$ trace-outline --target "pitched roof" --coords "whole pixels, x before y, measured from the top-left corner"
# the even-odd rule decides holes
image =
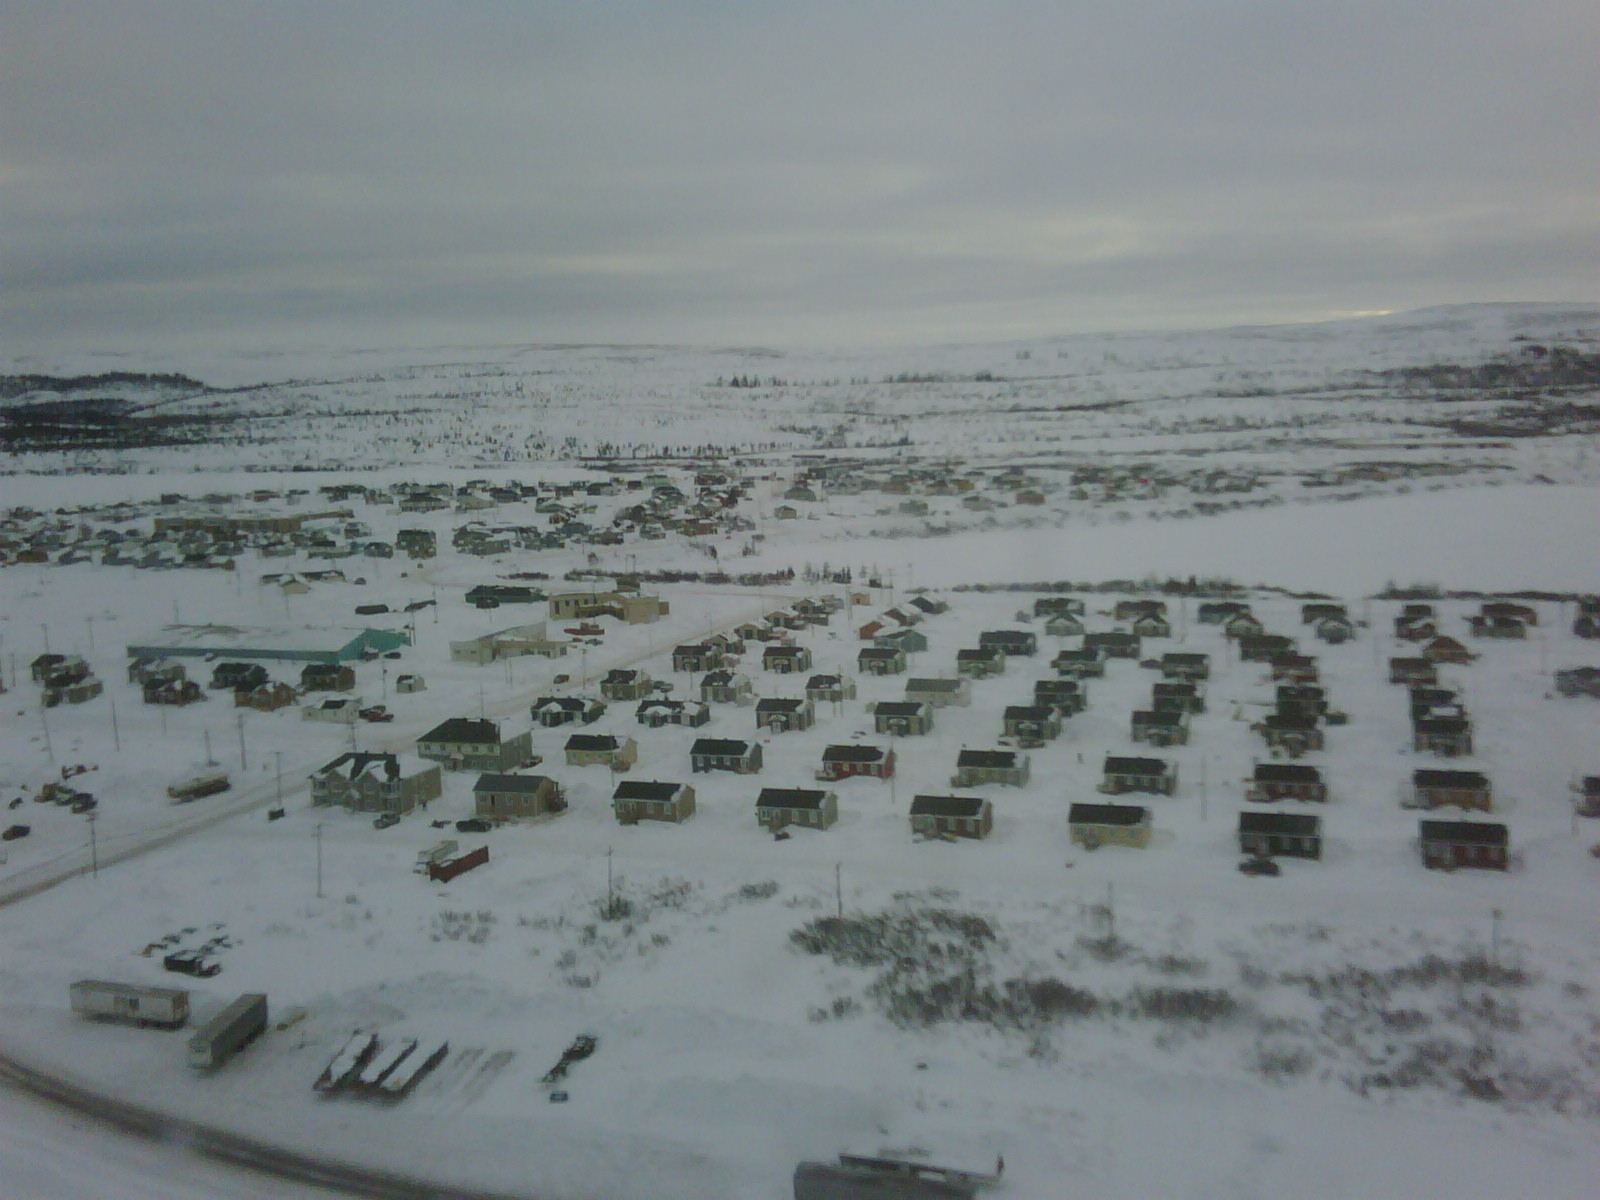
[[[752,743],[735,739],[699,738],[693,742],[690,752],[692,756],[729,757],[742,757],[748,755],[753,747]]]
[[[816,809],[821,807],[829,793],[820,790],[802,789],[763,788],[758,797],[757,808],[789,808]]]
[[[1496,823],[1426,820],[1420,821],[1420,835],[1423,842],[1438,841],[1465,844],[1504,846],[1508,844],[1508,831],[1505,825]]]
[[[958,754],[957,766],[992,769],[1014,769],[1019,765],[1018,756],[1014,751],[994,750],[981,750],[963,749]]]
[[[1171,768],[1166,761],[1159,759],[1139,757],[1107,756],[1104,763],[1104,773],[1116,775],[1134,775],[1141,776],[1166,774]]]
[[[468,718],[450,718],[422,736],[418,741],[463,744],[500,744],[501,738],[498,724],[492,720]]]
[[[479,776],[473,787],[474,793],[483,792],[505,793],[510,792],[530,795],[538,793],[547,785],[553,785],[553,780],[541,775],[525,775],[494,773],[484,773]]]
[[[1316,815],[1255,811],[1240,811],[1238,827],[1240,833],[1255,833],[1302,837],[1320,837],[1320,818]]]
[[[592,752],[611,751],[619,748],[619,740],[612,735],[584,734],[572,734],[564,745],[567,751],[583,751]]]
[[[389,782],[400,778],[400,766],[398,756],[393,754],[362,752],[347,752],[315,772],[318,776],[337,773],[351,780],[369,772],[375,775],[381,772]]]
[[[1413,782],[1415,787],[1484,790],[1489,789],[1490,783],[1487,777],[1481,772],[1457,770],[1418,769],[1413,772]]]
[[[1317,767],[1295,764],[1262,763],[1254,766],[1254,779],[1258,782],[1307,784],[1316,784],[1321,782],[1320,773]]]
[[[619,783],[613,794],[613,800],[671,801],[684,789],[681,783],[634,780],[627,780]]]
[[[1085,803],[1073,803],[1069,810],[1069,824],[1088,824],[1122,826],[1133,826],[1149,821],[1150,810],[1144,806]]]
[[[982,816],[984,809],[990,806],[990,802],[984,798],[949,795],[915,795],[909,811],[912,816],[926,815],[956,818],[977,818]]]
[[[824,762],[878,762],[885,758],[886,751],[878,746],[862,744],[839,744],[826,746],[822,756]]]

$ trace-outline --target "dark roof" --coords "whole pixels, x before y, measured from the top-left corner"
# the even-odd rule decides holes
[[[1258,782],[1316,784],[1321,782],[1320,772],[1317,767],[1294,764],[1265,763],[1256,765],[1254,769],[1254,779]]]
[[[320,775],[337,772],[353,780],[371,768],[381,768],[384,775],[390,781],[398,779],[400,774],[398,757],[393,754],[362,752],[347,752],[318,770],[316,774]]]
[[[996,769],[1012,769],[1018,766],[1018,756],[1014,751],[992,750],[979,750],[963,749],[958,754],[957,767],[974,767]]]
[[[758,796],[757,808],[788,808],[817,809],[821,807],[828,793],[820,790],[803,789],[763,788]]]
[[[808,691],[815,690],[836,688],[843,685],[843,676],[836,674],[819,674],[809,677],[806,687]]]
[[[956,679],[932,678],[912,678],[907,681],[906,688],[908,693],[913,691],[932,692],[953,692],[961,690],[966,684],[966,680]]]
[[[1051,706],[1033,705],[1010,705],[1003,710],[1003,721],[1046,721],[1055,718],[1055,711]]]
[[[1179,727],[1185,724],[1187,720],[1187,714],[1179,711],[1154,711],[1144,710],[1133,712],[1132,717],[1133,724],[1146,726],[1169,727]]]
[[[1081,683],[1075,679],[1043,679],[1035,682],[1034,688],[1036,696],[1079,694],[1082,689]]]
[[[496,722],[487,719],[451,718],[422,736],[418,741],[463,744],[499,744],[501,740],[500,730]]]
[[[1414,720],[1413,726],[1415,733],[1438,734],[1456,734],[1465,733],[1470,730],[1470,721],[1461,717],[1423,717]]]
[[[1166,652],[1162,658],[1163,664],[1180,665],[1202,665],[1209,663],[1209,655],[1204,653],[1182,652]]]
[[[730,670],[716,670],[709,673],[702,678],[702,686],[723,687],[732,685],[736,674]]]
[[[1131,775],[1142,776],[1166,774],[1171,768],[1166,761],[1159,759],[1135,757],[1107,756],[1104,763],[1104,773],[1110,775]]]
[[[611,669],[604,678],[604,682],[611,683],[631,682],[635,680],[641,675],[640,671],[632,669]]]
[[[1272,730],[1289,731],[1313,731],[1319,727],[1320,721],[1317,716],[1276,713],[1271,713],[1264,718],[1265,727]]]
[[[1480,772],[1458,770],[1416,769],[1413,774],[1413,782],[1415,787],[1483,790],[1487,790],[1491,786],[1488,778]]]
[[[912,716],[919,715],[926,711],[928,706],[922,702],[910,701],[883,701],[877,703],[873,711],[875,716]]]
[[[839,744],[825,747],[822,758],[826,762],[877,762],[885,757],[885,749],[876,746],[860,744]]]
[[[904,656],[904,651],[896,647],[868,647],[859,651],[857,660],[893,660]]]
[[[572,734],[565,744],[565,750],[590,751],[610,751],[619,748],[619,740],[612,735],[586,734]]]
[[[1248,833],[1275,834],[1299,837],[1320,837],[1320,818],[1314,815],[1272,812],[1240,811],[1238,830],[1241,834]]]
[[[757,712],[800,712],[809,701],[802,699],[771,698],[759,699],[756,706]]]
[[[1149,809],[1143,806],[1088,803],[1073,803],[1069,810],[1069,824],[1083,824],[1129,826],[1138,825],[1149,819]]]
[[[769,658],[796,656],[806,651],[804,647],[798,646],[779,645],[766,647],[764,651],[764,657]]]
[[[980,633],[980,642],[985,641],[1001,643],[1015,642],[1020,643],[1032,641],[1036,641],[1036,635],[1029,631],[1015,630],[992,630]]]
[[[925,815],[958,818],[979,818],[990,802],[982,798],[950,795],[915,795],[909,811],[912,816]]]
[[[543,696],[538,699],[531,708],[535,710],[550,708],[557,708],[563,711],[574,711],[581,712],[586,706],[587,702],[581,698],[575,697],[565,697]]]
[[[1172,697],[1176,696],[1187,697],[1196,697],[1201,693],[1197,684],[1190,682],[1154,682],[1153,687],[1153,695],[1159,697]]]
[[[752,748],[752,744],[743,740],[731,739],[701,738],[695,740],[690,749],[691,756],[732,757],[742,757],[748,755]]]
[[[683,789],[681,783],[634,780],[620,782],[612,795],[614,800],[670,801]]]
[[[1422,842],[1442,842],[1496,846],[1508,845],[1508,831],[1506,825],[1494,823],[1455,821],[1421,820],[1420,825],[1420,834]]]
[[[545,785],[553,782],[547,777],[539,775],[527,775],[487,773],[480,775],[473,787],[473,792],[513,792],[525,794],[534,794],[541,790]]]

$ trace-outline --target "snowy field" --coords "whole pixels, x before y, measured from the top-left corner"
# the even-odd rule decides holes
[[[796,521],[772,520],[792,452],[817,443],[797,432],[754,498],[760,545],[721,542],[730,570],[848,566],[884,585],[661,586],[672,614],[650,627],[604,621],[602,643],[561,659],[453,664],[447,642],[545,616],[543,606],[477,611],[461,599],[472,584],[589,565],[579,548],[477,560],[447,549],[454,515],[359,511],[381,537],[416,522],[441,532],[438,560],[363,562],[366,583],[324,583],[292,598],[256,580],[284,564],[247,555],[234,571],[147,571],[95,565],[12,565],[0,570],[0,656],[7,685],[0,799],[32,792],[70,763],[99,801],[95,854],[152,848],[0,910],[0,1049],[111,1093],[305,1150],[528,1196],[780,1199],[797,1160],[882,1151],[1006,1175],[995,1197],[1591,1197],[1600,1174],[1600,925],[1591,903],[1600,826],[1572,818],[1571,784],[1600,770],[1600,707],[1550,693],[1555,668],[1600,664],[1600,644],[1572,636],[1573,604],[1545,598],[1526,642],[1468,638],[1472,600],[1439,600],[1441,627],[1480,656],[1440,671],[1474,717],[1476,754],[1451,761],[1411,751],[1405,691],[1386,682],[1397,602],[1370,598],[1388,583],[1486,591],[1600,592],[1600,535],[1590,433],[1528,439],[1467,474],[1315,504],[1290,487],[1271,505],[1180,517],[1193,498],[1071,503],[940,536],[878,509],[883,497],[828,498]],[[585,730],[638,738],[637,778],[693,783],[699,812],[685,825],[617,825],[607,770],[564,765],[565,730],[534,729],[534,748],[571,800],[558,818],[468,835],[431,826],[470,815],[473,773],[446,773],[444,796],[391,828],[306,802],[304,775],[348,749],[399,749],[447,716],[489,714],[522,731],[531,699],[633,665],[693,697],[698,678],[671,671],[670,649],[808,596],[864,593],[867,600],[796,636],[820,671],[853,675],[860,690],[801,733],[758,733],[750,707],[718,706],[706,728],[646,730],[622,702]],[[1129,741],[1129,713],[1145,707],[1157,672],[1116,659],[1020,787],[952,788],[957,751],[998,746],[1003,707],[1027,702],[1060,646],[1029,614],[1035,593],[967,590],[974,584],[1188,578],[1234,580],[1267,626],[1318,657],[1331,703],[1350,716],[1309,759],[1331,783],[1330,804],[1276,806],[1323,817],[1323,860],[1284,860],[1280,879],[1240,875],[1235,829],[1273,688],[1185,598],[1170,596],[1175,635],[1145,648],[1208,652],[1213,672],[1190,745],[1152,752]],[[1161,406],[1094,443],[1108,455],[1132,437],[1154,463],[1180,457],[1187,433],[1156,430],[1223,371],[1271,371],[1273,388],[1430,361],[1490,344],[1481,315],[1361,326],[950,349],[920,360],[941,372],[1142,364],[1113,382]],[[289,710],[238,716],[223,699],[171,711],[146,707],[125,677],[125,646],[176,625],[351,626],[354,604],[432,599],[401,662],[360,664],[356,692],[395,711],[394,724],[324,728]],[[1033,628],[1042,649],[973,686],[971,707],[939,710],[932,736],[896,738],[897,778],[815,784],[823,747],[876,736],[867,704],[902,697],[905,677],[864,678],[854,628],[917,588],[946,600],[908,674],[946,677],[983,629]],[[100,1135],[55,1135],[56,1119],[7,1098],[0,1128],[9,1197],[282,1196],[296,1193]],[[267,991],[276,1027],[220,1073],[200,1078],[184,1067],[184,1035],[81,1023],[66,1010],[67,984],[85,976],[171,986],[149,946],[173,935],[184,945],[225,937],[219,977],[188,982],[201,1021],[242,991]],[[594,348],[591,383],[561,377],[571,412],[648,393],[658,379],[676,413],[694,386],[744,371],[845,380],[919,369],[919,360],[791,360]],[[1510,872],[1426,872],[1415,851],[1418,814],[1400,804],[1416,766],[1487,773],[1514,852]],[[6,505],[48,510],[239,488],[221,450],[189,451],[128,451],[119,474],[17,474],[4,479]],[[1147,753],[1178,763],[1178,794],[1148,798],[1156,834],[1146,850],[1071,846],[1066,806],[1095,799],[1104,755]],[[452,1056],[401,1105],[316,1096],[310,1083],[354,1029],[449,1040]],[[491,467],[452,448],[349,472],[361,439],[342,434],[347,470],[296,481],[588,477],[554,451]],[[0,877],[6,890],[88,861],[88,825],[62,808],[25,802]],[[984,842],[914,841],[907,818],[911,796],[958,791],[994,802],[995,832]],[[835,789],[840,823],[777,841],[756,826],[755,795],[762,786]],[[25,667],[47,644],[90,660],[107,692],[84,706],[42,710]],[[358,408],[379,393],[420,409],[409,438],[447,407],[396,390],[403,357],[368,356],[347,367]],[[694,737],[759,738],[767,761],[760,775],[689,774]],[[678,538],[596,550],[602,569],[708,568],[702,548]],[[417,853],[445,835],[490,848],[490,863],[443,886],[411,873]],[[1300,600],[1271,589],[1326,592],[1364,623],[1352,643],[1321,645],[1300,622]],[[181,807],[167,803],[165,782],[208,756],[235,774],[235,792]],[[308,371],[289,357],[187,368],[231,387]],[[540,1078],[580,1033],[600,1038],[554,1105]],[[1325,452],[1305,440],[1217,451],[1279,470]],[[994,406],[981,455],[1004,463],[1030,443]],[[762,696],[799,697],[807,677],[764,674],[753,642],[742,667]],[[745,412],[739,440],[766,443],[820,413],[799,422]],[[977,427],[923,416],[927,454]],[[1112,629],[1115,593],[1082,593],[1091,629]],[[257,467],[308,443],[277,441],[231,451]],[[82,361],[11,369],[177,369],[175,364]],[[880,420],[896,389],[859,384]],[[427,691],[396,695],[399,671],[423,673]],[[269,823],[281,766],[289,815]],[[209,808],[240,815],[198,828]]]

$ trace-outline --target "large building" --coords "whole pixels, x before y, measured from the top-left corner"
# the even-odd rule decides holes
[[[191,657],[242,660],[292,661],[333,664],[350,662],[400,649],[411,644],[408,632],[361,628],[319,628],[289,629],[210,624],[206,625],[170,625],[146,639],[126,645],[128,657],[138,660]]]

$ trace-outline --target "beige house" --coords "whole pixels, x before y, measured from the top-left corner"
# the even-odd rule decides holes
[[[404,813],[441,796],[442,780],[440,766],[416,759],[383,753],[348,752],[310,774],[311,796],[314,805],[341,805],[350,811]]]
[[[1148,846],[1152,831],[1151,811],[1143,806],[1087,803],[1073,803],[1069,811],[1070,841],[1090,851],[1104,845],[1123,845],[1141,848]]]

